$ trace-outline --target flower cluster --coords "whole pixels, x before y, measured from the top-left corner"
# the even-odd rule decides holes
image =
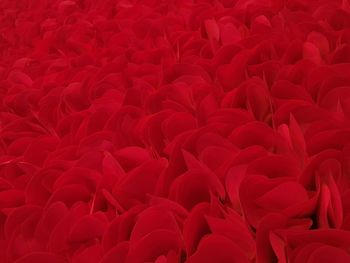
[[[345,0],[0,0],[0,261],[7,263],[98,263],[167,263],[253,263],[311,263],[350,263],[350,3]]]

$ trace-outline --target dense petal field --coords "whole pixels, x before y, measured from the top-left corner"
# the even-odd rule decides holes
[[[0,0],[0,262],[9,263],[336,263],[350,263],[350,2],[346,0]]]

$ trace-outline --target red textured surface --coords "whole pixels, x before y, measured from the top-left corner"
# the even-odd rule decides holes
[[[9,263],[183,263],[350,263],[350,3],[346,0],[21,0],[0,0],[0,262]]]

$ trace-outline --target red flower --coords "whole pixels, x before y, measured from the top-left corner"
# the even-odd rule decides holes
[[[5,263],[54,262],[104,262],[136,263],[219,262],[349,262],[350,200],[349,138],[350,134],[350,4],[345,0],[323,1],[281,0],[221,0],[213,1],[167,0],[51,0],[23,1],[1,0],[0,9],[0,257]]]

